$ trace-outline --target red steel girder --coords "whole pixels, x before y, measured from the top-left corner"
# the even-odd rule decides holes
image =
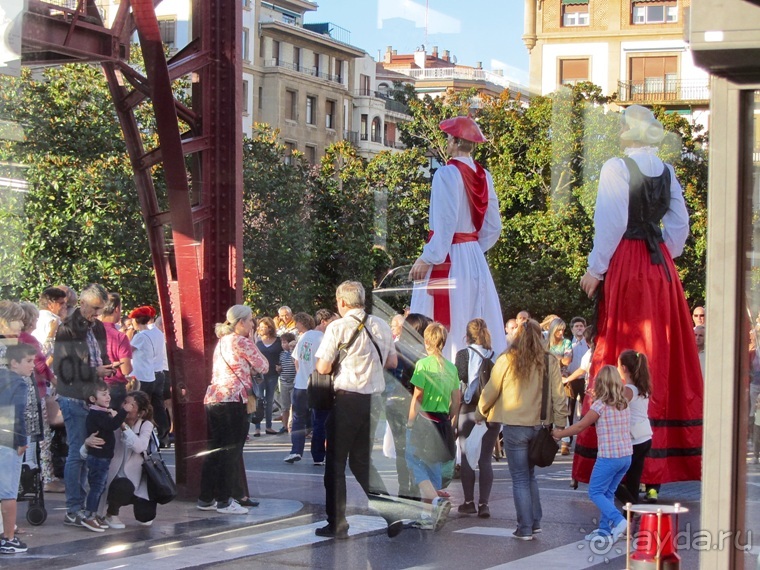
[[[138,194],[147,229],[166,334],[172,375],[178,485],[186,495],[198,496],[201,468],[198,453],[205,450],[207,441],[203,400],[210,376],[214,339],[213,323],[223,319],[226,308],[242,300],[242,131],[240,120],[242,87],[240,45],[242,30],[240,0],[193,0],[190,44],[166,62],[154,8],[161,0],[122,0],[110,31],[101,25],[94,0],[81,0],[76,10],[69,10],[37,0],[30,0],[30,11],[24,16],[23,63],[85,61],[102,62],[133,166]],[[146,150],[134,110],[147,99],[153,104],[160,146]],[[172,96],[172,80],[193,72],[192,109],[185,106]],[[146,67],[145,77],[126,63],[130,38],[137,29]],[[167,190],[168,210],[161,211],[151,169],[162,164]],[[190,128],[181,134],[179,119]]]

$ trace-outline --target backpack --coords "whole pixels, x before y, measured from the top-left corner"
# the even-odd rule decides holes
[[[494,366],[492,359],[494,354],[492,350],[484,354],[469,345],[466,349],[460,351],[457,356],[457,368],[460,373],[460,378],[468,378],[470,350],[476,353],[481,357],[481,362],[477,374],[478,381],[475,391],[469,404],[465,404],[464,399],[462,401],[462,405],[476,407],[483,389],[490,379],[492,370]],[[468,386],[467,382],[462,382],[461,387],[463,399]]]

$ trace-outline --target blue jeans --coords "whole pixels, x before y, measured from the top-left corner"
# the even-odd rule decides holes
[[[265,425],[267,429],[271,429],[272,427],[273,405],[275,393],[278,383],[278,377],[276,373],[272,376],[265,375],[265,380],[260,387],[263,391],[263,397],[265,400]],[[260,422],[254,424],[256,429],[260,429],[261,426]]]
[[[538,432],[540,426],[524,426],[504,425],[503,432],[506,454],[513,487],[513,498],[518,522],[517,534],[524,536],[531,536],[533,529],[541,527],[542,511],[538,486],[534,471],[534,466],[530,464],[528,452],[529,445]]]
[[[85,484],[87,473],[86,462],[80,457],[80,449],[88,435],[86,431],[86,419],[88,412],[84,401],[78,399],[65,397],[58,395],[58,401],[63,416],[67,437],[68,453],[64,470],[64,477],[66,501],[66,509],[68,514],[75,515],[85,507]]]
[[[292,396],[292,406],[291,410],[292,416],[291,445],[291,454],[297,454],[303,457],[306,435],[306,420],[309,413],[307,391],[304,389],[293,389]]]
[[[589,497],[600,511],[599,530],[605,534],[610,534],[611,528],[618,524],[624,517],[616,508],[614,502],[614,494],[630,465],[631,461],[631,455],[617,458],[609,458],[597,457],[592,472],[589,483],[588,492]]]
[[[97,513],[101,497],[106,488],[106,484],[111,458],[94,457],[89,455],[86,462],[88,471],[87,477],[89,486],[89,490],[86,497],[85,509],[89,517]]]

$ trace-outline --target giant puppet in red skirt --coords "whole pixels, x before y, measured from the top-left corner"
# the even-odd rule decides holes
[[[605,365],[615,365],[621,352],[629,348],[646,354],[649,360],[652,385],[648,413],[653,431],[652,447],[645,461],[641,482],[652,484],[701,479],[703,382],[689,310],[673,259],[682,252],[688,233],[688,217],[681,188],[672,169],[657,157],[655,146],[664,136],[662,127],[648,109],[632,105],[625,113],[621,140],[633,142],[624,159],[615,158],[606,162],[601,171],[595,218],[594,248],[589,257],[589,268],[580,285],[590,296],[598,294],[597,335],[589,377],[589,388],[581,410],[585,414],[590,407],[595,375]],[[597,437],[593,426],[577,436],[573,466],[573,479],[589,482],[597,451]]]

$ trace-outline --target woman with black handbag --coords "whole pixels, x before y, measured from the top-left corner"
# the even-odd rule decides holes
[[[150,526],[155,518],[157,511],[157,503],[149,498],[147,481],[143,471],[144,454],[149,448],[154,429],[153,418],[153,411],[148,395],[140,391],[134,391],[129,393],[125,399],[128,411],[124,422],[117,432],[113,457],[110,464],[107,480],[107,493],[102,494],[98,519],[101,526],[106,528],[121,529],[127,527],[119,518],[120,508],[132,504],[134,509],[134,516],[137,523],[143,526]],[[92,433],[85,441],[81,451],[84,457],[87,447],[97,448],[104,441]]]
[[[508,350],[497,359],[490,380],[483,389],[478,406],[478,419],[504,424],[504,442],[510,473],[513,483],[513,496],[517,517],[518,527],[512,536],[520,540],[532,540],[534,535],[541,532],[542,512],[538,487],[534,471],[536,466],[529,460],[529,446],[543,428],[541,417],[543,381],[546,369],[548,375],[549,397],[546,404],[547,424],[565,426],[567,412],[567,404],[557,359],[546,357],[545,343],[538,323],[531,319],[520,325]]]

